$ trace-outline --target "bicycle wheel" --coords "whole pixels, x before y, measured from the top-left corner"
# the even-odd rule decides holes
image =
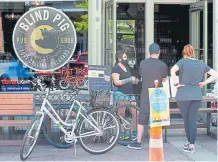
[[[52,126],[50,131],[51,133],[50,135],[47,130],[48,130],[46,123],[48,118],[46,116],[43,123],[42,130],[43,130],[43,134],[45,138],[49,143],[55,147],[62,149],[66,149],[71,147],[75,144],[73,142],[71,143],[67,143],[64,138],[64,134],[65,135],[57,126],[56,128],[54,123],[50,123],[53,125],[54,124],[53,128]],[[65,108],[59,108],[61,109],[57,109],[56,112],[63,121],[65,121],[70,110],[71,109]],[[73,119],[74,121],[76,117],[76,114],[78,107],[75,106],[75,110],[74,108],[70,113],[70,115],[68,119],[67,123],[72,123]],[[85,103],[81,103],[83,107],[87,109],[88,112],[89,108],[89,104],[84,102]],[[71,131],[72,129],[72,127],[64,127],[68,130]],[[78,132],[74,132],[75,134]],[[76,128],[75,130],[77,130]],[[80,118],[79,119],[80,121]]]
[[[51,134],[48,134],[48,129],[46,125],[47,119],[48,119],[46,115],[44,122],[43,123],[43,134],[45,138],[49,143],[55,147],[62,149],[66,149],[71,147],[75,144],[73,143],[69,143],[65,142],[64,137],[65,134],[57,127],[51,127]],[[56,111],[59,116],[62,120],[65,120],[69,111],[69,109],[59,109]],[[72,114],[69,119],[69,122],[72,122],[73,118],[72,120],[73,115]],[[69,128],[68,128],[69,131],[73,129]],[[54,124],[52,123],[51,123],[52,125]],[[73,114],[73,112],[71,113]]]
[[[124,104],[125,110],[125,116],[123,117],[119,115],[119,108],[121,107],[118,107],[116,111],[117,111],[118,116],[120,120],[121,126],[121,132],[119,136],[118,143],[121,145],[126,146],[131,143],[135,140],[137,139],[137,128],[138,116],[139,108],[133,105],[129,104]],[[135,129],[134,127],[134,123],[136,124]],[[134,114],[134,115],[132,114],[133,112]],[[135,119],[135,123],[134,121]]]
[[[85,79],[81,81],[77,81],[76,84],[78,88],[88,88],[88,78],[83,78]]]
[[[120,124],[118,119],[117,118],[116,114],[115,114],[108,109],[104,108],[100,109],[94,109],[87,112],[87,115],[90,121],[95,125],[102,131],[101,134],[95,135],[94,134],[98,131],[84,118],[80,120],[78,127],[78,133],[81,147],[86,151],[92,154],[101,154],[105,153],[109,151],[116,145],[118,138],[120,130]],[[105,147],[104,143],[105,144],[107,145]],[[85,134],[87,135],[85,138]]]
[[[60,89],[65,90],[69,88],[70,87],[70,83],[69,82],[62,79],[60,81],[59,79],[58,87],[59,85]]]
[[[20,158],[23,162],[24,161],[29,157],[32,152],[34,148],[39,135],[40,129],[42,124],[43,118],[44,117],[40,114],[36,114],[35,118],[33,120],[27,130],[25,134],[24,138],[23,142],[24,140],[20,153]]]

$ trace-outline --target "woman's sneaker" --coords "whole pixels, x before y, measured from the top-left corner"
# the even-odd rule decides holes
[[[188,148],[190,143],[189,142],[185,144],[184,143],[183,148]]]
[[[192,148],[187,147],[189,148],[184,148],[183,151],[185,152],[194,153],[196,151],[194,150],[196,149]]]

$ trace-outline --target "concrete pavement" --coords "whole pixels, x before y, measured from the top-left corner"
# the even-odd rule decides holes
[[[148,161],[148,143],[146,140],[143,144],[143,150],[131,150],[124,146],[118,145],[109,152],[105,154],[99,155],[93,155],[86,152],[78,145],[77,148],[77,157],[74,156],[74,148],[66,149],[57,149],[50,145],[37,145],[27,161]],[[185,142],[184,130],[168,130],[168,143],[164,143],[164,151],[165,161],[217,161],[217,140],[211,138],[205,135],[201,134],[203,132],[197,132],[199,133],[197,137],[196,144],[196,153],[193,154],[189,153],[185,153],[182,151],[182,147]],[[16,146],[0,146],[0,161],[20,161],[19,156],[20,147]]]

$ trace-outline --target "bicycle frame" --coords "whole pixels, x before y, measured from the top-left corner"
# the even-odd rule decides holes
[[[101,134],[101,130],[95,125],[99,124],[91,117],[85,116],[87,115],[81,112],[82,108],[84,111],[85,109],[80,102],[74,99],[71,107],[69,112],[68,113],[67,117],[64,122],[56,112],[50,103],[47,99],[47,96],[46,96],[43,101],[43,103],[41,107],[39,112],[37,113],[43,112],[43,114],[46,113],[51,119],[54,123],[58,125],[59,129],[66,135],[71,138],[76,138],[85,137],[93,135],[97,135]],[[86,120],[87,120],[89,124],[95,128],[95,130],[97,130],[97,133],[95,133],[96,131],[94,131],[82,134],[83,135],[75,136],[74,133],[75,128],[76,130],[77,122],[78,120],[81,115]],[[70,124],[66,123],[66,122],[69,118],[73,108],[75,104],[75,103],[79,105],[78,114],[77,112],[76,119],[76,123]],[[69,133],[64,127],[64,126],[71,127],[73,127],[72,131]],[[46,105],[48,105],[51,110],[54,114],[54,115],[47,109]],[[91,122],[90,119],[90,118],[91,118]],[[55,117],[56,115],[56,119]]]

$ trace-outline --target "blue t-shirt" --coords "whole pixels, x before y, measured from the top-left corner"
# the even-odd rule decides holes
[[[185,58],[180,60],[175,64],[179,67],[179,83],[185,85],[184,87],[180,87],[177,92],[176,96],[176,100],[202,100],[202,92],[200,87],[199,84],[202,80],[203,76],[211,69],[210,67],[200,60],[189,58],[191,59]]]

